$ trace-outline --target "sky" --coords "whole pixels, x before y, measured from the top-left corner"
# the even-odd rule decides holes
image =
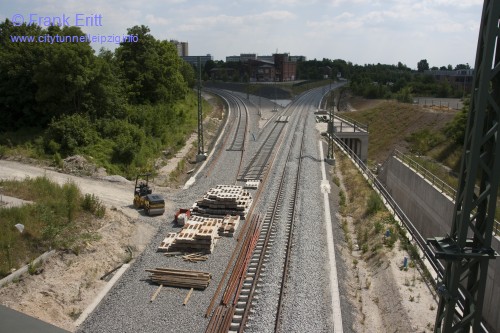
[[[211,54],[215,60],[225,60],[225,57],[242,53],[256,53],[260,55],[270,55],[276,52],[304,56],[308,59],[342,59],[359,65],[380,63],[385,64],[396,64],[400,62],[415,70],[419,60],[427,59],[429,65],[438,67],[468,63],[474,67],[479,28],[483,2],[479,0],[155,0],[20,0],[12,1],[2,0],[0,6],[0,19],[35,20],[45,26],[53,17],[66,19],[65,24],[79,25],[85,33],[101,36],[126,36],[127,29],[135,25],[147,25],[156,39],[173,39],[189,43],[189,55],[202,55]],[[91,43],[96,51],[101,47],[112,49],[116,48],[116,42]]]

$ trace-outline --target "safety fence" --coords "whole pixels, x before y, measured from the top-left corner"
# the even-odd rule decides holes
[[[433,280],[434,286],[437,290],[440,283],[437,281],[443,281],[445,270],[443,263],[436,259],[434,254],[427,242],[415,227],[410,220],[396,202],[385,187],[371,171],[362,161],[355,152],[350,149],[342,140],[334,135],[334,140],[337,145],[351,160],[367,179],[373,189],[381,195],[384,201],[390,208],[395,216],[398,218],[409,233],[411,237],[410,239],[414,241],[420,249],[432,267],[437,276],[437,280]],[[457,304],[462,311],[464,310],[465,298],[465,292],[467,292],[460,287],[458,295],[459,295]],[[481,333],[489,333],[483,323],[481,325]],[[461,315],[457,311],[456,315]]]
[[[349,156],[356,166],[368,180],[370,184],[382,197],[384,201],[390,208],[409,233],[415,242],[428,260],[438,276],[441,280],[444,275],[444,266],[435,258],[434,254],[427,244],[426,240],[424,238],[416,228],[400,206],[396,202],[387,189],[358,156],[355,152],[350,149],[343,141],[334,135],[334,139],[337,145],[345,154]]]
[[[340,122],[340,126],[335,126],[335,131],[338,132],[343,132],[344,128],[345,128],[347,132],[368,132],[368,126],[346,116],[342,115],[342,117],[335,115],[334,118],[336,118],[341,121]]]
[[[415,104],[422,107],[428,107],[433,108],[457,110],[461,110],[463,106],[463,102],[459,100],[453,100],[433,99],[429,99],[419,98],[414,100],[414,104]]]
[[[428,170],[424,167],[418,162],[413,159],[408,155],[403,153],[396,149],[392,155],[399,159],[409,167],[415,172],[428,181],[436,188],[449,197],[455,202],[457,190],[442,180],[437,176]],[[500,222],[494,219],[493,233],[498,236],[500,233]]]

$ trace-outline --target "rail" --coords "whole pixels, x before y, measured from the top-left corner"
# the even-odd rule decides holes
[[[403,153],[396,149],[392,155],[396,157],[406,164],[417,173],[430,182],[434,187],[438,189],[443,193],[447,195],[455,202],[457,190],[449,185],[424,167],[419,163],[406,154]],[[500,221],[494,220],[493,232],[496,236],[500,235]]]

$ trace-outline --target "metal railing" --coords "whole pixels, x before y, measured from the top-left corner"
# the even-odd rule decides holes
[[[453,202],[455,202],[457,190],[442,180],[424,167],[419,163],[406,154],[403,153],[396,149],[393,153],[393,156],[399,159],[414,171],[432,184],[432,185],[443,193],[449,196]],[[493,233],[498,236],[500,233],[500,222],[494,219]]]
[[[424,167],[418,162],[413,159],[408,155],[403,153],[396,149],[393,153],[393,156],[399,158],[402,162],[406,164],[417,173],[427,180],[435,187],[443,193],[447,195],[453,199],[456,197],[456,189],[451,186],[435,175]]]
[[[393,198],[385,187],[361,160],[354,151],[353,151],[339,138],[334,135],[334,140],[338,147],[347,155],[368,179],[373,188],[376,189],[383,198],[386,204],[393,210],[393,214],[399,219],[411,236],[413,240],[418,246],[434,270],[437,275],[437,279],[432,281],[436,289],[437,287],[437,282],[443,280],[445,271],[444,265],[437,259],[425,240]],[[463,312],[465,302],[465,298],[463,290],[460,290],[459,294],[458,305]],[[481,327],[481,333],[489,333],[482,322]]]
[[[342,132],[343,130],[343,123],[347,124],[349,128],[353,128],[355,133],[356,131],[361,132],[368,132],[368,125],[359,122],[355,120],[349,118],[343,115],[342,117],[338,116],[339,115],[334,115],[334,118],[336,118],[340,120],[340,126],[335,126],[336,131],[338,132]],[[341,128],[340,129],[340,130],[337,129]]]

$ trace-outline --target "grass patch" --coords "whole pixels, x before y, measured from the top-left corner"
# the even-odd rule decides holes
[[[338,166],[343,177],[347,194],[341,195],[341,201],[343,196],[350,199],[343,210],[339,211],[344,218],[342,221],[342,228],[345,234],[350,233],[345,218],[348,214],[352,219],[354,228],[352,232],[356,235],[357,242],[362,254],[363,260],[379,259],[385,252],[393,249],[395,244],[400,237],[400,233],[392,216],[387,210],[377,193],[371,189],[370,185],[354,166],[350,160],[343,154],[338,154],[337,159]],[[384,236],[389,229],[389,236]],[[351,240],[350,235],[345,238]]]
[[[27,178],[21,181],[9,180],[0,180],[0,186],[4,194],[34,202],[18,207],[0,208],[0,277],[8,275],[13,268],[18,268],[23,265],[30,262],[44,252],[50,249],[67,249],[76,253],[80,251],[83,243],[98,238],[95,234],[88,231],[94,218],[104,216],[105,208],[96,196],[82,195],[76,184],[69,182],[60,186],[43,176],[37,178]],[[15,226],[17,224],[24,224],[24,230],[21,234]]]
[[[353,112],[349,112],[348,117],[361,123],[368,125],[370,136],[370,143],[368,149],[369,164],[383,163],[391,154],[394,148],[402,145],[406,146],[414,143],[415,149],[431,148],[436,146],[439,141],[447,139],[440,132],[443,127],[453,119],[453,113],[445,113],[427,112],[418,106],[392,101],[383,101],[375,107],[360,111]],[[342,116],[342,112],[338,115]]]

